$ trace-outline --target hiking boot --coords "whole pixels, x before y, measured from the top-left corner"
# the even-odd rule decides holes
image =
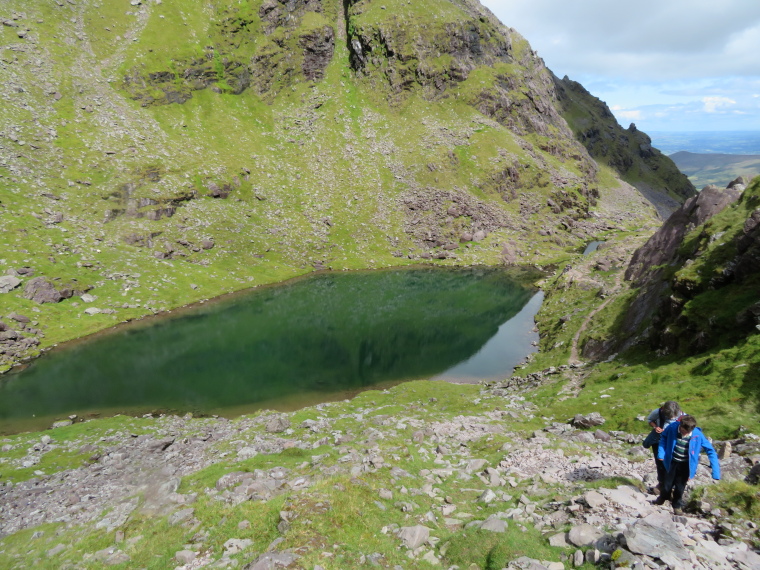
[[[677,516],[682,516],[683,514],[683,510],[680,508],[674,508],[673,510],[673,514]]]
[[[664,505],[666,501],[666,498],[662,496],[660,496],[652,503],[655,505]]]

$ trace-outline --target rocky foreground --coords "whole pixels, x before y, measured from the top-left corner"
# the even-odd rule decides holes
[[[7,568],[48,567],[54,568],[145,567],[208,568],[385,568],[469,567],[453,564],[450,549],[461,537],[499,535],[508,543],[521,534],[535,537],[535,545],[503,563],[506,568],[556,569],[600,563],[603,567],[760,569],[760,555],[751,547],[758,539],[756,522],[735,517],[695,498],[686,516],[674,516],[669,507],[654,506],[647,492],[655,482],[651,454],[639,445],[643,436],[604,430],[602,415],[576,416],[572,421],[541,418],[537,408],[524,398],[525,387],[547,375],[536,374],[478,390],[427,382],[405,384],[390,391],[365,393],[351,402],[325,404],[290,414],[268,412],[240,419],[175,417],[124,419],[118,428],[88,429],[95,421],[2,440],[0,460],[0,566]],[[718,443],[725,481],[759,477],[760,438],[747,434],[740,440]],[[352,504],[347,522],[367,534],[355,545],[335,521],[348,503]],[[51,457],[81,457],[81,466],[57,470]],[[156,551],[155,535],[177,536],[177,541]],[[701,467],[694,486],[711,485],[708,470]],[[14,469],[18,478],[34,469],[34,477],[14,483]],[[462,416],[455,408],[459,405],[477,413]],[[544,429],[524,429],[539,422]],[[473,557],[470,568],[482,567]]]

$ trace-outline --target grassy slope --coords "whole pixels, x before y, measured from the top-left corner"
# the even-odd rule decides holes
[[[408,191],[448,190],[467,193],[508,213],[515,223],[457,251],[457,259],[435,263],[497,264],[503,243],[511,242],[524,252],[523,262],[544,264],[564,260],[585,238],[567,234],[562,246],[536,232],[552,222],[541,202],[554,189],[544,171],[548,168],[574,175],[576,164],[535,148],[526,152],[514,134],[469,106],[471,83],[494,81],[487,69],[475,71],[458,93],[432,104],[414,93],[389,108],[382,90],[348,73],[348,48],[336,38],[335,54],[321,82],[295,82],[268,105],[250,89],[239,95],[196,90],[187,103],[145,107],[126,97],[120,86],[124,73],[136,66],[147,71],[170,68],[176,60],[199,56],[207,38],[221,42],[218,29],[209,24],[231,14],[256,19],[258,3],[153,3],[125,10],[109,3],[33,4],[12,0],[4,7],[21,14],[20,27],[30,30],[26,40],[16,38],[17,28],[0,28],[0,43],[15,47],[4,51],[4,69],[9,78],[0,115],[6,136],[0,170],[1,270],[32,265],[36,275],[93,288],[97,308],[115,310],[115,314],[84,315],[76,299],[39,306],[22,298],[21,288],[0,298],[0,314],[29,314],[44,332],[43,348],[132,319],[251,286],[279,281],[310,271],[317,260],[336,270],[409,264],[408,255],[422,252],[404,230],[400,196]],[[525,165],[523,192],[540,207],[524,218],[517,200],[506,204],[489,181],[511,163]],[[179,199],[176,216],[155,221],[121,214],[106,223],[110,211],[128,208],[130,202],[141,215]],[[305,17],[295,33],[302,33],[338,15],[339,3],[327,1],[324,14]],[[215,241],[214,249],[195,252],[176,243],[182,238],[197,247],[204,238]],[[208,197],[212,184],[234,188],[227,200]],[[126,244],[128,236],[151,239],[149,248]],[[451,221],[451,232],[466,230],[468,219]],[[153,255],[175,250],[174,260],[158,260]],[[54,213],[63,213],[63,223],[49,223]],[[612,191],[617,182],[610,178],[601,192]],[[158,202],[158,206],[134,206],[138,200]],[[437,15],[459,16],[458,8]],[[374,4],[362,21],[371,22]],[[131,200],[120,198],[128,187]]]

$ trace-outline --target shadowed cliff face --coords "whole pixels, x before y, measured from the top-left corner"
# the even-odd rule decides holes
[[[734,342],[753,332],[760,323],[760,305],[757,301],[757,287],[760,282],[760,178],[746,189],[744,180],[732,182],[725,190],[710,185],[683,204],[644,245],[635,252],[624,276],[638,291],[624,315],[622,330],[637,332],[601,341],[592,339],[584,346],[583,355],[590,358],[601,358],[628,348],[638,342],[647,342],[652,349],[662,354],[678,352],[699,353],[725,340]]]

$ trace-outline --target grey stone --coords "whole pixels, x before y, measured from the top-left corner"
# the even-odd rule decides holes
[[[488,519],[481,525],[480,529],[500,533],[506,532],[507,526],[507,522],[501,519],[493,517]]]
[[[593,412],[587,415],[577,414],[570,423],[575,427],[584,428],[588,428],[598,426],[604,424],[606,420],[597,412]]]
[[[407,548],[414,550],[426,542],[430,535],[430,530],[426,527],[421,525],[417,525],[412,527],[401,527],[398,533],[398,536]]]
[[[292,568],[300,556],[287,551],[284,552],[269,552],[262,555],[253,562],[245,566],[243,570],[274,570],[284,568]]]
[[[662,558],[663,555],[670,555],[681,560],[690,560],[689,552],[685,547],[681,538],[676,529],[675,524],[667,513],[654,513],[638,521],[624,532],[624,536],[628,550],[637,554],[643,554],[653,557]]]
[[[497,499],[496,494],[491,489],[487,489],[478,497],[477,502],[482,503],[489,504]]]
[[[133,498],[132,500],[119,504],[101,520],[96,523],[95,528],[104,529],[108,532],[111,532],[126,523],[131,513],[137,508],[139,500],[137,498]]]
[[[619,505],[626,506],[635,509],[644,515],[651,513],[653,509],[647,501],[646,496],[635,488],[630,486],[620,486],[615,489],[610,490],[606,492],[608,500]]]
[[[243,460],[250,459],[258,455],[258,451],[252,447],[245,447],[238,450],[237,455],[238,459]]]
[[[602,430],[596,430],[593,435],[594,435],[594,438],[600,441],[607,442],[611,441],[611,437],[609,434]]]
[[[468,461],[465,471],[470,474],[480,471],[486,466],[488,462],[484,459],[472,459]]]
[[[124,552],[119,550],[115,552],[107,558],[103,563],[110,566],[124,564],[132,559]]]
[[[584,499],[590,508],[594,509],[600,507],[606,504],[607,500],[599,493],[592,490],[584,494]]]
[[[194,561],[197,557],[197,553],[193,551],[189,550],[182,550],[175,553],[175,560],[180,564],[188,564]]]
[[[290,421],[287,417],[283,416],[278,416],[269,420],[266,425],[266,431],[270,433],[279,433],[284,431],[288,429],[291,425]]]
[[[573,557],[573,563],[574,567],[579,567],[583,565],[584,563],[584,555],[583,551],[579,550],[576,550]]]
[[[0,279],[0,293],[8,293],[16,287],[21,284],[21,280],[14,276],[2,276]]]
[[[751,468],[746,478],[746,481],[751,484],[755,484],[760,482],[760,462]]]
[[[243,551],[253,545],[253,541],[249,539],[237,539],[233,538],[228,540],[224,544],[225,556],[231,556]]]
[[[553,535],[549,538],[549,542],[551,546],[564,548],[568,546],[566,539],[566,533],[560,533]]]
[[[168,519],[168,524],[171,526],[176,526],[180,524],[184,523],[192,519],[194,515],[194,508],[188,508],[186,509],[182,509],[172,514]]]
[[[747,551],[739,551],[734,553],[733,557],[735,562],[740,564],[742,569],[756,570],[760,570],[760,554],[755,553],[754,551],[749,550]]]
[[[57,303],[61,301],[63,297],[55,288],[52,284],[43,277],[36,277],[27,282],[24,288],[24,297],[40,304],[47,303]]]
[[[570,529],[567,539],[572,544],[579,547],[584,547],[593,545],[596,541],[604,535],[602,531],[592,525],[586,524],[581,524]]]
[[[49,557],[53,557],[67,549],[66,548],[66,546],[62,544],[59,544],[54,547],[46,552],[46,556]]]

